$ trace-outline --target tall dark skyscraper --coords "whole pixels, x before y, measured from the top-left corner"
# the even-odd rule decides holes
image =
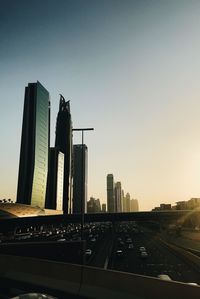
[[[62,95],[60,97],[59,111],[57,116],[56,131],[55,147],[59,149],[58,150],[64,154],[64,175],[63,198],[63,209],[64,213],[71,213],[71,172],[72,150],[72,124],[70,110],[70,104],[68,100],[67,103]]]
[[[50,108],[49,93],[38,81],[35,83],[29,83],[25,90],[25,94],[23,118],[21,145],[18,179],[17,202],[20,203],[27,204],[44,208],[45,206],[46,186],[47,182],[48,162],[49,137],[50,119]]]
[[[108,174],[107,177],[107,208],[109,213],[111,213],[115,212],[115,202],[114,185],[114,179],[113,174]]]
[[[88,164],[88,153],[87,146],[84,144],[73,145],[73,213],[81,213],[81,204],[83,204],[83,210],[85,214],[87,211],[87,184]]]

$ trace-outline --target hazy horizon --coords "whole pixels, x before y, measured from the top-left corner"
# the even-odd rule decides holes
[[[198,114],[200,110],[200,87],[199,83],[200,71],[200,2],[196,0],[152,1],[139,0],[79,1],[60,0],[28,1],[23,0],[13,1],[0,0],[0,72],[1,78],[0,85],[1,147],[0,198],[16,198],[25,85],[38,80],[51,94],[51,146],[54,146],[56,116],[58,111],[60,93],[70,101],[73,127],[94,127],[94,132],[85,133],[85,142],[89,149],[88,198],[92,196],[106,203],[106,177],[108,173],[113,173],[115,181],[120,181],[125,193],[129,192],[132,198],[138,199],[140,210],[149,210],[163,203],[174,203],[181,200],[188,200],[192,197],[200,197],[200,119]],[[78,133],[74,133],[74,143],[81,143],[81,137]]]

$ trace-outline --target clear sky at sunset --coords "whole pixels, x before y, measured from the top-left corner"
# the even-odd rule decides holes
[[[113,173],[116,181],[121,181],[123,189],[139,200],[140,210],[148,210],[162,203],[174,203],[180,200],[187,200],[193,197],[200,197],[200,0],[194,0],[136,0],[84,0],[35,0],[0,0],[0,143],[1,147],[0,164],[0,198],[16,198],[24,95],[24,88],[30,82],[40,81],[51,94],[51,145],[54,146],[55,125],[60,93],[67,99],[71,99],[71,113],[74,128],[85,127],[94,127],[96,131],[85,133],[85,139],[89,152],[88,196],[98,197],[102,202],[106,202],[106,174]],[[81,143],[81,136],[74,132],[74,143]]]

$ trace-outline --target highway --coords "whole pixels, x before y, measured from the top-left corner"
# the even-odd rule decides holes
[[[131,227],[130,224],[124,224],[121,230],[117,228],[113,236],[113,241],[111,234],[98,244],[97,248],[89,265],[99,267],[105,266],[106,256],[108,257],[107,268],[109,269],[139,274],[149,276],[158,277],[158,275],[165,274],[169,276],[173,280],[188,283],[196,283],[200,285],[200,272],[192,268],[192,266],[175,252],[168,248],[160,239],[159,235],[144,228],[140,229]],[[145,247],[148,256],[145,258],[141,257],[140,247]],[[121,250],[123,254],[122,256],[117,255],[117,250]],[[133,248],[128,249],[130,242],[133,244]],[[101,263],[97,262],[101,259]],[[105,248],[105,243],[108,246]]]
[[[85,264],[90,266],[127,272],[149,276],[157,277],[162,274],[166,274],[173,280],[184,282],[196,283],[200,286],[200,272],[191,265],[176,252],[165,245],[161,240],[160,232],[151,230],[138,224],[134,221],[130,222],[118,222],[113,225],[109,222],[103,223],[86,223],[84,229],[84,238],[86,242],[85,250],[90,252],[85,257]],[[71,242],[80,242],[81,232],[81,226],[76,224],[70,224],[65,226],[61,225],[59,227],[53,226],[48,226],[25,228],[23,230],[18,230],[12,242],[23,243],[35,242],[37,243],[49,241],[53,247],[55,242],[55,248],[63,249],[63,254],[70,255],[70,248],[75,248],[76,244],[69,246]],[[141,256],[141,252],[140,247],[145,247],[146,256]],[[5,239],[2,244],[6,245],[7,241]],[[44,244],[43,247],[48,246]],[[68,247],[68,254],[66,250]]]

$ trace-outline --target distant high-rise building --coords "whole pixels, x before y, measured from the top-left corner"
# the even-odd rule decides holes
[[[50,148],[49,155],[49,168],[48,173],[47,188],[46,199],[46,203],[45,207],[48,209],[62,210],[63,208],[63,193],[64,173],[64,154],[61,152],[56,148]]]
[[[17,201],[19,203],[37,206],[41,208],[45,208],[45,202],[47,178],[48,166],[49,135],[50,121],[50,108],[49,93],[38,81],[35,83],[29,83],[25,90],[23,119],[21,143],[20,158],[18,178]]]
[[[106,213],[106,204],[104,202],[102,205],[102,213]]]
[[[121,182],[117,182],[115,185],[115,212],[122,212],[122,193],[121,186]]]
[[[115,204],[114,187],[114,179],[113,174],[108,174],[107,177],[107,205],[108,213],[112,213],[115,212]]]
[[[100,200],[98,199],[96,199],[92,197],[90,197],[90,199],[87,203],[87,213],[100,213],[101,211],[101,207]]]
[[[63,209],[64,213],[71,213],[71,179],[72,181],[71,173],[72,151],[72,124],[70,110],[70,104],[68,100],[67,103],[62,95],[60,97],[59,111],[57,116],[56,131],[55,147],[57,147],[59,151],[63,153],[64,155],[64,176],[63,199]]]
[[[125,212],[125,205],[124,196],[124,192],[123,188],[121,193],[122,201],[122,212]]]
[[[127,193],[124,199],[124,204],[125,208],[124,212],[130,212],[130,195],[131,194]]]
[[[83,205],[82,207],[85,214],[87,211],[87,184],[88,164],[88,150],[86,145],[84,144],[73,145],[73,213],[81,213],[82,209],[81,208],[82,203]]]
[[[131,199],[130,202],[130,212],[135,212],[139,211],[139,209],[138,200],[136,199]]]

